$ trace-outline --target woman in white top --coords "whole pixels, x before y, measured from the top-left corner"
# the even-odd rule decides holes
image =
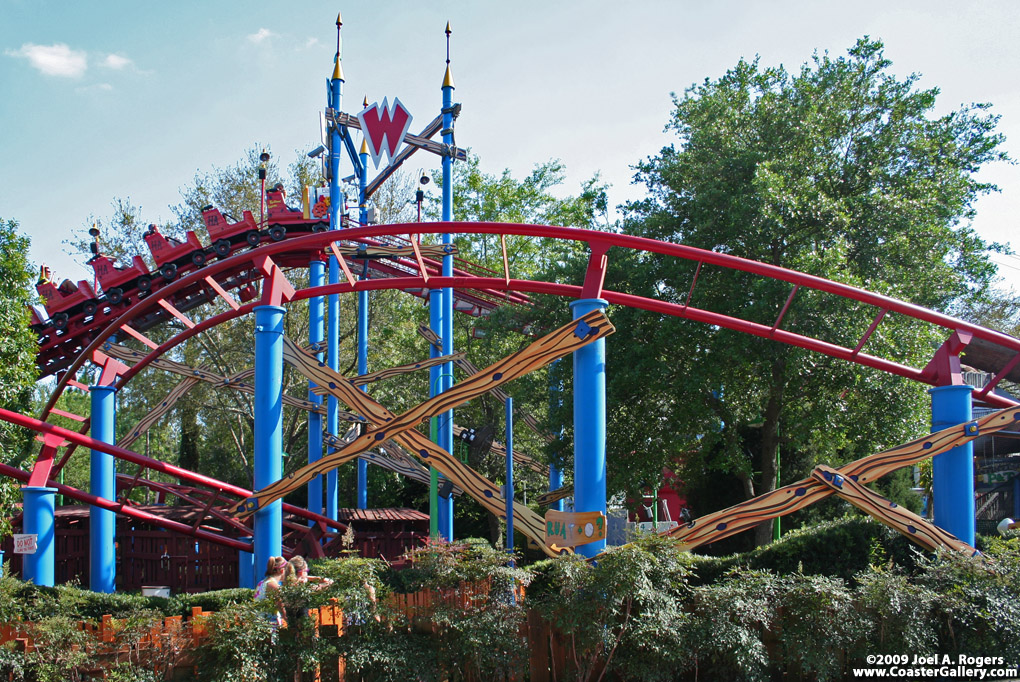
[[[266,613],[265,615],[275,629],[283,624],[285,612],[280,596],[280,589],[287,567],[287,561],[281,556],[273,556],[268,561],[264,579],[260,581],[256,587],[254,596],[256,600],[271,599],[275,602],[277,609],[275,613]]]

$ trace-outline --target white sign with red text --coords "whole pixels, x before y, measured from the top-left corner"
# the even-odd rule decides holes
[[[37,547],[37,534],[14,534],[14,554],[32,554],[36,553]]]

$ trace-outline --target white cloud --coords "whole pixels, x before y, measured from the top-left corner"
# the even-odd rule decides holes
[[[109,54],[103,61],[103,65],[108,68],[116,70],[121,70],[133,64],[131,59],[115,54]]]
[[[260,28],[256,33],[248,35],[247,38],[250,41],[257,44],[262,42],[276,34],[265,28]]]
[[[47,75],[77,78],[82,76],[87,69],[87,57],[85,52],[73,50],[67,45],[60,43],[52,45],[38,45],[31,43],[26,43],[18,50],[6,50],[7,55],[17,57],[26,58],[32,66]]]
[[[315,37],[309,37],[306,41],[304,47],[307,48],[311,48],[320,44],[320,41]]]

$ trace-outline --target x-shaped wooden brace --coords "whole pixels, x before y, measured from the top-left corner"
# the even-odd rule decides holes
[[[834,493],[901,532],[909,538],[931,549],[938,545],[972,554],[974,548],[908,511],[896,506],[863,486],[903,466],[908,466],[966,443],[982,435],[987,435],[1014,425],[1020,420],[1020,407],[994,412],[980,419],[948,428],[874,455],[857,460],[837,469],[821,466],[817,467],[810,477],[755,498],[705,516],[662,533],[677,540],[686,550],[742,532],[770,519],[792,513]]]
[[[442,473],[496,515],[505,514],[505,502],[498,487],[413,429],[423,420],[451,409],[492,388],[524,375],[615,331],[604,312],[596,310],[563,326],[525,348],[507,357],[451,389],[411,409],[398,417],[354,386],[353,382],[335,372],[285,339],[284,358],[312,381],[327,388],[328,392],[363,414],[375,426],[340,450],[289,474],[231,509],[236,514],[246,517],[322,473],[356,457],[363,451],[388,439],[393,439]],[[515,527],[539,545],[544,547],[545,527],[543,519],[525,506],[514,503]],[[546,552],[553,554],[568,550],[549,548]]]

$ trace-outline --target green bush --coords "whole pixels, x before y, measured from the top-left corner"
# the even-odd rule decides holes
[[[206,622],[208,636],[196,653],[199,679],[220,682],[292,682],[296,671],[312,669],[321,656],[325,655],[328,646],[324,640],[313,636],[311,619],[292,616],[288,621],[288,628],[277,629],[266,615],[276,607],[261,600],[229,605],[223,610],[215,613]]]
[[[671,679],[687,662],[680,647],[688,617],[682,606],[691,593],[688,583],[689,571],[674,543],[653,535],[641,538],[626,546],[610,549],[596,562],[588,562],[576,554],[542,563],[540,590],[529,591],[528,603],[539,611],[564,636],[577,679],[586,680],[596,676],[607,667],[616,668],[626,679]]]
[[[737,567],[770,571],[781,574],[803,573],[809,575],[821,575],[851,580],[858,573],[865,570],[874,562],[884,563],[890,560],[901,566],[911,568],[914,563],[913,545],[899,533],[867,516],[853,515],[788,532],[778,541],[751,551],[724,557],[710,557],[692,554],[692,567],[696,574],[695,583],[704,585],[716,583],[727,573]]]
[[[939,596],[936,592],[922,585],[915,584],[903,570],[894,566],[871,567],[856,576],[857,587],[854,595],[856,607],[864,622],[866,644],[859,653],[860,657],[870,654],[899,654],[909,652],[919,655],[928,655],[937,651],[937,636],[934,618],[934,608]]]
[[[1004,657],[1008,665],[1020,664],[1020,586],[1016,579],[1019,568],[1015,553],[1002,552],[995,561],[976,561],[955,552],[940,552],[934,558],[920,557],[916,583],[935,592],[938,596],[933,605],[938,636],[938,652],[956,657],[961,654],[976,656],[998,655]]]
[[[777,632],[781,649],[780,654],[784,669],[806,673],[819,682],[842,679],[847,660],[846,653],[854,650],[862,642],[867,631],[866,621],[855,608],[854,597],[842,579],[827,576],[794,574],[786,578],[779,596],[778,609],[779,619]]]
[[[786,584],[784,579],[768,571],[741,569],[734,569],[715,584],[696,587],[688,604],[690,617],[682,643],[682,658],[691,661],[699,678],[721,680],[765,680],[769,678],[770,653],[766,641],[766,634],[774,629],[778,619],[777,607]]]

